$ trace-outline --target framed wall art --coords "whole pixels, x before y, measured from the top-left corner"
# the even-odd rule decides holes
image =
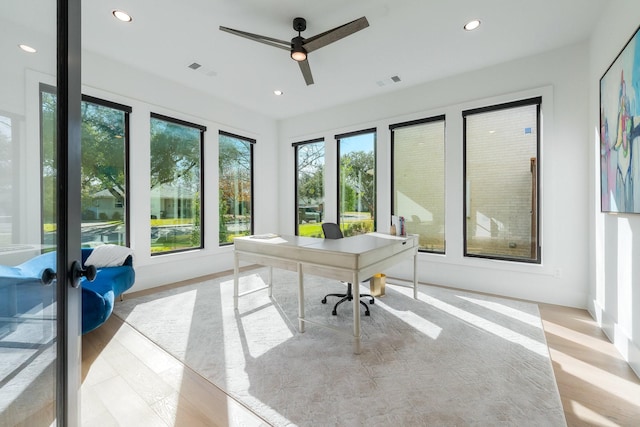
[[[623,213],[640,213],[640,136],[640,28],[638,28],[606,71],[600,80],[600,142],[601,208],[602,212]]]

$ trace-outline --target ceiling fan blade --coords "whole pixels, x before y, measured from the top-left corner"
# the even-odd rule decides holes
[[[341,39],[365,28],[369,26],[369,24],[365,16],[348,23],[327,31],[312,37],[305,39],[303,46],[307,52],[311,52]]]
[[[218,28],[222,31],[242,37],[265,44],[276,47],[286,50],[291,50],[291,42],[251,33],[233,29],[226,27],[221,26]]]
[[[299,66],[304,78],[307,85],[311,85],[314,84],[314,83],[308,60],[303,60],[305,61],[300,61],[298,62]]]

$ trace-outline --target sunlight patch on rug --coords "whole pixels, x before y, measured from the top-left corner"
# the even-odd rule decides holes
[[[224,341],[227,358],[234,357],[237,348],[226,344],[237,341],[230,336],[235,336],[241,331],[244,336],[244,341],[249,357],[258,358],[272,349],[293,337],[295,331],[291,330],[290,326],[280,314],[276,305],[270,302],[248,310],[242,310],[238,312],[240,319],[240,325],[237,321],[229,322],[234,318],[233,305],[223,305],[223,310],[227,315],[223,317],[225,335],[229,334]],[[241,278],[240,285],[245,291],[266,286],[266,282],[257,274],[252,274]],[[221,283],[221,287],[233,287],[233,279]]]
[[[392,308],[383,303],[379,297],[375,304],[376,306],[382,308],[399,319],[405,322],[410,326],[432,339],[437,339],[442,330],[442,328],[423,318],[411,311],[403,311]]]
[[[531,315],[504,304],[493,301],[480,300],[480,299],[462,296],[458,297],[462,299],[487,308],[499,313],[520,321],[535,327],[539,327],[541,321],[538,316]]]
[[[484,330],[513,343],[521,345],[527,349],[543,357],[548,357],[548,348],[546,344],[518,333],[508,328],[502,326],[482,317],[478,316],[435,298],[427,295],[421,295],[420,299],[430,305],[454,316],[468,323]]]

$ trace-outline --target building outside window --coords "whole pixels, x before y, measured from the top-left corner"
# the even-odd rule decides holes
[[[345,236],[355,235],[375,231],[376,227],[376,128],[361,131],[336,135],[338,153],[337,157],[339,161],[338,170],[338,212],[339,224]]]
[[[150,217],[151,251],[152,255],[195,249],[203,247],[202,206],[203,185],[202,180],[202,149],[206,127],[173,118],[152,113],[150,120],[151,139],[150,144],[150,169],[151,173],[150,200]]]
[[[321,225],[325,216],[324,170],[325,162],[325,144],[323,138],[294,144],[296,162],[295,166],[296,184],[296,235],[312,237],[323,237]]]
[[[219,245],[232,245],[234,237],[253,235],[253,147],[255,140],[220,131],[219,136]]]
[[[515,102],[471,110],[463,111],[464,126],[465,228],[465,256],[470,256],[540,263],[539,230],[539,168],[540,114],[541,98],[533,98]]]
[[[427,252],[445,253],[445,116],[438,116],[429,118],[391,125],[392,163],[392,215],[404,217],[406,234],[419,234],[419,250]]]
[[[81,184],[81,207],[82,211],[81,240],[83,247],[91,247],[104,244],[128,245],[128,151],[130,107],[97,98],[83,95],[81,106],[82,121],[81,126],[82,179]],[[41,84],[40,96],[41,118],[42,182],[42,193],[43,243],[47,245],[55,245],[55,201],[43,199],[55,195],[56,175],[55,130],[56,88]]]

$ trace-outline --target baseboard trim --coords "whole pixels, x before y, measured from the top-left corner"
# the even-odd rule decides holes
[[[640,349],[624,331],[620,328],[618,324],[604,309],[595,299],[589,299],[588,308],[590,315],[594,318],[609,340],[622,355],[636,375],[640,379]]]

